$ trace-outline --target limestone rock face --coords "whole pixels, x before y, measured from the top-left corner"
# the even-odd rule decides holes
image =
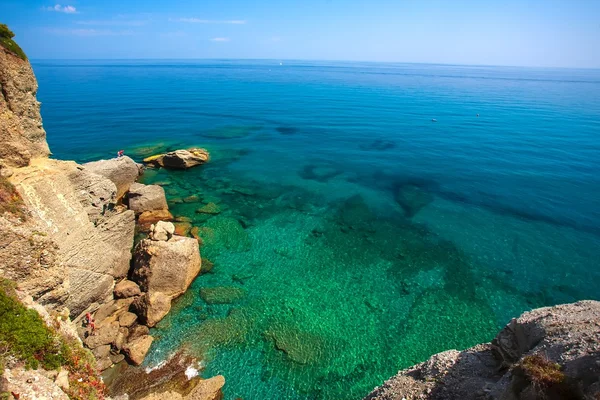
[[[185,150],[178,150],[159,155],[146,158],[144,162],[167,168],[181,169],[185,169],[206,163],[209,159],[209,154],[206,149],[196,148],[192,148]]]
[[[429,399],[487,399],[510,400],[585,398],[596,398],[600,392],[600,301],[582,301],[576,303],[536,309],[512,320],[491,343],[479,345],[461,352],[452,350],[434,355],[428,361],[403,370],[375,390],[364,399],[374,400]],[[545,374],[538,371],[549,371],[560,379],[543,381]]]
[[[164,189],[160,186],[156,185],[146,185],[135,183],[131,185],[128,197],[129,204],[129,208],[139,214],[148,211],[152,211],[167,210],[168,208]]]
[[[141,171],[140,166],[129,157],[124,156],[107,160],[100,160],[83,164],[83,167],[92,172],[107,178],[116,185],[117,191],[116,197],[121,198],[125,194],[140,175]]]
[[[139,287],[135,282],[125,279],[115,285],[114,294],[115,298],[127,298],[137,296],[141,294],[141,291]]]
[[[135,310],[140,317],[141,321],[150,327],[154,326],[166,316],[170,310],[171,306],[171,298],[168,296],[160,292],[153,292],[151,293],[147,293],[137,299],[133,305]]]
[[[0,46],[0,164],[11,167],[20,167],[28,165],[32,157],[47,157],[50,153],[46,139],[46,134],[43,128],[40,112],[40,104],[35,97],[38,87],[33,71],[29,62],[14,55]]]
[[[19,367],[14,369],[4,369],[2,378],[0,378],[0,392],[7,393],[10,399],[15,398],[9,394],[12,392],[19,395],[18,399],[42,399],[65,400],[69,400],[69,398],[57,384],[47,376],[43,370],[26,370]]]
[[[143,361],[153,341],[153,337],[149,335],[145,335],[134,340],[128,343],[123,349],[130,361],[136,365],[140,365]]]
[[[101,302],[106,298],[111,296],[115,278],[123,277],[128,273],[135,226],[134,213],[130,211],[122,211],[115,207],[116,195],[116,186],[107,179],[86,170],[74,163],[45,159],[37,159],[28,167],[16,169],[11,179],[31,213],[31,218],[40,228],[39,235],[52,241],[56,248],[53,265],[62,272],[62,282],[54,278],[58,285],[63,285],[51,296],[65,298],[59,293],[66,290],[67,298],[60,305],[69,307],[73,318],[94,302]]]
[[[160,292],[172,298],[176,297],[184,293],[193,280],[200,273],[201,261],[198,243],[197,239],[174,236],[169,241],[157,241],[146,239],[139,242],[135,250],[134,260],[133,279],[139,284],[142,291],[151,293]]]

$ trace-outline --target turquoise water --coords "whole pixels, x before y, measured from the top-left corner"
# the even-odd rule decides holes
[[[147,362],[151,366],[182,347],[204,359],[204,375],[225,374],[227,399],[357,399],[400,369],[448,348],[464,348],[489,339],[511,318],[530,308],[587,298],[599,299],[600,219],[600,71],[389,64],[225,61],[195,62],[163,61],[38,61],[33,63],[40,85],[39,97],[50,146],[55,156],[83,161],[111,157],[121,148],[136,159],[175,147],[204,146],[213,154],[210,164],[187,171],[148,170],[144,182],[164,184],[173,215],[187,218],[198,230],[205,271],[153,332],[157,338]],[[218,214],[196,212],[208,203]]]

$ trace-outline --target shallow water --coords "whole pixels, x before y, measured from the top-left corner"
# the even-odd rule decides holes
[[[190,218],[202,239],[203,270],[214,262],[213,270],[200,276],[153,332],[158,338],[146,363],[154,365],[182,346],[205,359],[204,376],[226,375],[226,399],[358,399],[395,372],[446,348],[465,348],[489,339],[511,318],[530,308],[587,298],[599,299],[600,215],[598,209],[600,170],[600,71],[382,64],[231,62],[171,62],[35,61],[48,140],[55,156],[83,161],[109,157],[122,148],[136,159],[170,148],[204,145],[213,154],[210,164],[187,171],[148,170],[144,182],[164,184],[173,214]],[[218,215],[195,212],[210,202],[218,206]]]

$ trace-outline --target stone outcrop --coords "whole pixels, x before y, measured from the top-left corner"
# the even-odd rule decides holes
[[[137,214],[140,214],[147,211],[153,211],[168,210],[168,207],[164,189],[160,186],[156,185],[147,185],[136,183],[131,185],[128,196],[128,202],[129,208]]]
[[[149,327],[153,327],[167,315],[171,307],[171,298],[163,293],[154,291],[150,293],[146,293],[138,299],[134,304],[134,309],[141,320],[145,324]]]
[[[118,199],[122,198],[127,191],[129,191],[130,187],[138,178],[141,175],[142,167],[136,163],[130,158],[130,157],[125,156],[106,160],[101,160],[87,163],[82,165],[89,171],[102,176],[108,179],[116,185],[117,191],[116,197]]]
[[[153,341],[152,336],[144,335],[128,343],[123,349],[129,359],[136,365],[140,365],[143,361]]]
[[[488,399],[509,400],[558,399],[595,399],[600,395],[600,301],[582,301],[576,303],[537,309],[526,313],[510,322],[491,343],[483,344],[461,352],[452,350],[434,355],[428,361],[401,371],[365,398],[371,400],[432,399]]]
[[[200,148],[192,148],[185,150],[178,150],[162,154],[149,157],[144,159],[145,163],[166,168],[181,169],[185,169],[206,163],[210,158],[207,150]]]
[[[196,239],[177,236],[173,236],[167,241],[145,239],[139,242],[135,249],[133,273],[133,278],[144,292],[160,292],[172,298],[176,297],[184,293],[193,280],[200,273],[201,262],[198,243]]]
[[[46,140],[46,134],[43,127],[40,112],[40,104],[35,97],[38,87],[37,82],[30,64],[27,60],[23,60],[0,46],[0,161],[1,169],[8,167],[22,167],[28,165],[33,157],[47,157],[50,153]]]
[[[16,169],[11,179],[31,213],[30,237],[46,249],[50,285],[46,284],[40,299],[43,303],[69,307],[74,318],[93,302],[101,302],[111,295],[115,279],[126,275],[129,269],[135,224],[133,212],[116,207],[116,187],[111,181],[99,175],[94,174],[72,162],[43,159],[36,159],[27,167]],[[39,269],[41,276],[29,274],[30,278],[37,282],[44,279],[44,270]],[[6,270],[23,270],[18,261],[12,265],[6,266]],[[19,283],[27,287],[34,286],[26,279],[20,279]],[[12,245],[18,247],[18,242]]]

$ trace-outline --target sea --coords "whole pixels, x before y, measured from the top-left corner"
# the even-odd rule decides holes
[[[44,125],[53,157],[83,162],[114,157],[120,149],[135,160],[178,148],[204,147],[212,154],[209,163],[184,171],[147,169],[141,182],[162,185],[182,233],[192,230],[200,238],[203,270],[185,295],[175,301],[171,313],[151,331],[156,339],[143,366],[151,368],[182,350],[202,360],[197,369],[203,377],[225,375],[225,400],[316,399],[359,399],[398,371],[447,349],[463,349],[491,340],[503,326],[526,310],[585,299],[600,299],[600,70],[413,64],[259,60],[34,60]]]

